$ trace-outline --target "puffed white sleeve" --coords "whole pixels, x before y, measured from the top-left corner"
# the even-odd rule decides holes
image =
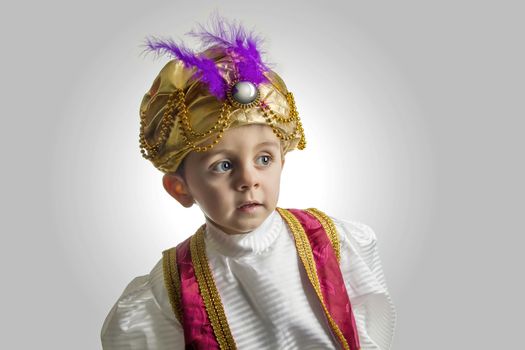
[[[148,275],[137,277],[131,281],[110,311],[105,320],[101,332],[102,346],[104,350],[168,350],[184,349],[184,337],[183,330],[172,310],[164,283],[162,267],[162,260],[160,260]]]
[[[387,288],[386,282],[377,247],[377,239],[373,230],[368,226],[359,222],[343,220],[331,217],[339,234],[341,247],[341,257],[340,266],[352,306],[360,339],[361,350],[390,350],[393,339],[396,321],[396,310]]]

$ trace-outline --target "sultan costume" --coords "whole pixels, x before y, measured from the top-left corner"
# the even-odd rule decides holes
[[[377,251],[375,235],[369,227],[359,223],[335,219],[316,209],[301,210],[276,208],[253,232],[229,236],[209,220],[189,239],[164,252],[162,258],[149,275],[138,277],[131,282],[111,310],[104,323],[101,336],[104,350],[141,349],[345,349],[349,350],[372,349],[389,350],[392,342],[396,316],[394,306],[389,295]],[[206,152],[217,144],[226,130],[244,125],[259,124],[268,125],[279,139],[284,154],[295,149],[305,149],[306,141],[293,96],[279,76],[262,60],[259,49],[260,39],[237,24],[229,24],[217,17],[210,31],[203,27],[189,33],[202,41],[204,48],[198,54],[171,40],[147,39],[147,50],[173,57],[160,72],[144,97],[140,109],[140,147],[143,157],[151,161],[156,168],[165,173],[176,173],[188,152]]]
[[[276,211],[266,219],[260,227],[246,235],[228,235],[208,221],[203,237],[208,264],[213,267],[213,278],[220,296],[229,328],[238,349],[343,349],[329,322],[298,254],[293,234],[283,217]],[[394,306],[388,292],[377,250],[375,233],[367,226],[359,223],[332,218],[339,241],[340,260],[339,265],[355,322],[361,349],[390,349],[394,331],[396,315]],[[128,286],[110,312],[102,329],[102,343],[105,350],[144,349],[185,349],[184,330],[170,301],[166,280],[169,270],[164,271],[162,258],[148,275],[135,278]],[[201,312],[192,316],[201,319],[206,316]],[[325,246],[325,250],[331,250],[331,246]]]

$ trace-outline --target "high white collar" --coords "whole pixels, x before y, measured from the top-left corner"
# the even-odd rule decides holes
[[[216,250],[223,255],[232,257],[236,257],[253,254],[259,254],[267,250],[275,241],[282,229],[284,222],[275,209],[261,224],[261,225],[252,231],[242,234],[236,234],[232,235],[226,233],[206,218],[206,230],[205,239],[207,247]]]

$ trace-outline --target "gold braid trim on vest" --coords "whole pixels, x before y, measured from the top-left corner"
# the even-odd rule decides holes
[[[236,345],[227,321],[223,305],[218,291],[206,256],[204,238],[205,224],[191,237],[190,245],[191,257],[200,292],[217,341],[221,350],[236,350]]]
[[[163,269],[164,283],[167,290],[170,302],[175,315],[181,325],[182,325],[182,314],[180,298],[181,296],[181,290],[180,281],[177,263],[176,258],[176,247],[163,251]]]
[[[351,350],[344,336],[336,323],[331,316],[325,303],[322,293],[312,249],[305,231],[297,218],[291,213],[285,209],[277,208],[278,211],[284,219],[287,222],[294,237],[295,242],[298,254],[305,268],[308,277],[316,293],[321,304],[333,333],[338,337],[345,350]]]
[[[335,253],[338,262],[340,262],[340,242],[338,234],[334,224],[332,220],[323,212],[315,208],[309,208],[305,210],[314,216],[321,224],[324,230],[327,234]]]

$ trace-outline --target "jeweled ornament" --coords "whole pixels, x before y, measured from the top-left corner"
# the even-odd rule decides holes
[[[231,91],[231,94],[234,100],[242,104],[249,104],[257,99],[258,95],[258,91],[256,85],[248,81],[241,81],[234,84]]]

